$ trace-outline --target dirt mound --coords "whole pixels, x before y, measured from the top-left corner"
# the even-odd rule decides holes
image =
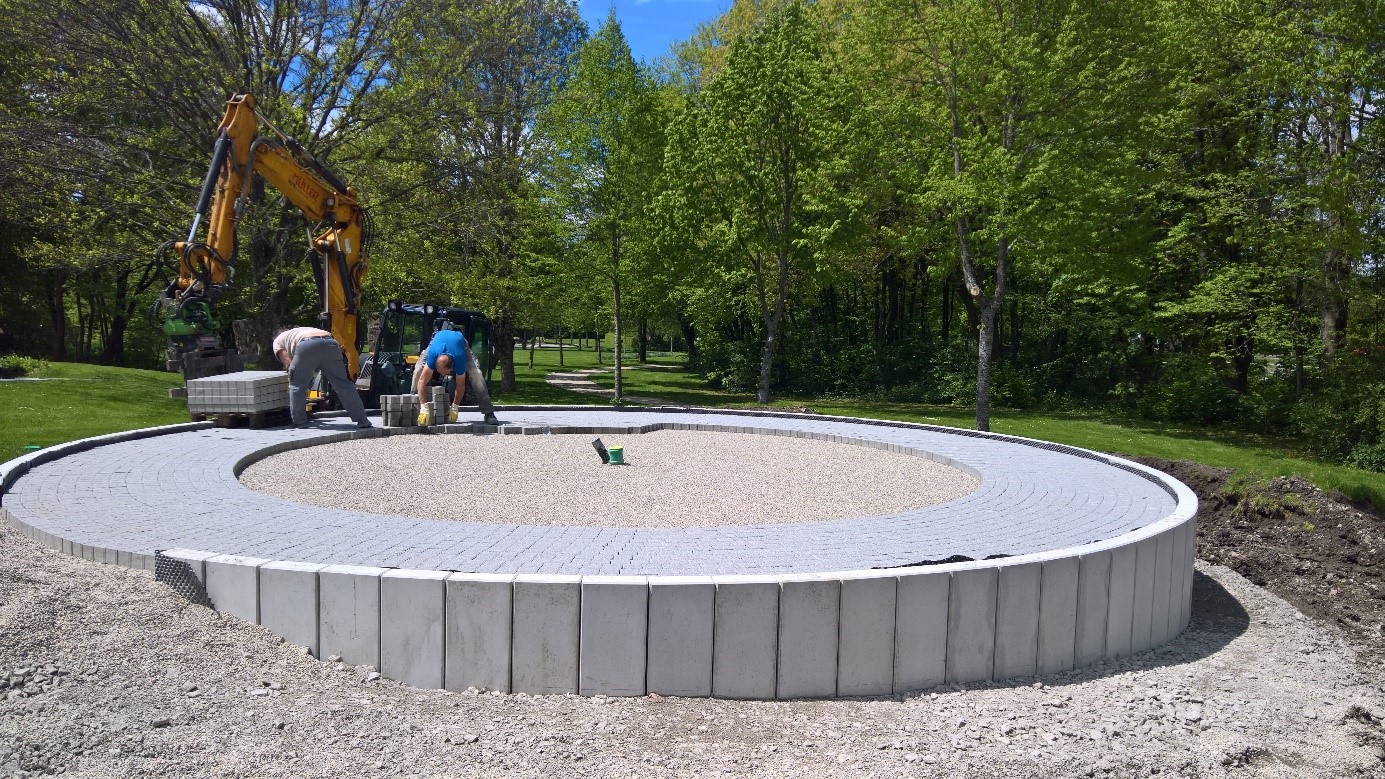
[[[1197,536],[1197,556],[1203,560],[1229,567],[1259,586],[1267,588],[1318,621],[1337,625],[1359,652],[1361,663],[1385,668],[1385,582],[1382,578],[1382,560],[1385,556],[1385,518],[1371,506],[1353,504],[1347,497],[1326,493],[1299,477],[1254,478],[1192,462],[1135,458],[1183,480],[1201,500]]]

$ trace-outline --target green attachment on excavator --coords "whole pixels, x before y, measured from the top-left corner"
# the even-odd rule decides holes
[[[171,337],[192,336],[219,332],[220,324],[211,314],[210,306],[203,302],[190,302],[183,305],[177,314],[168,316],[164,321],[165,334]]]

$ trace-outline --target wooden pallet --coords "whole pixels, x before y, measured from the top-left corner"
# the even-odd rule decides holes
[[[212,421],[217,427],[226,428],[239,428],[260,429],[265,427],[282,425],[290,423],[290,415],[287,409],[275,409],[261,412],[218,412],[191,414],[191,420],[195,422]]]

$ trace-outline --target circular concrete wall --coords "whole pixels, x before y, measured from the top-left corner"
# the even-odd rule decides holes
[[[449,522],[318,509],[251,492],[235,479],[250,463],[274,453],[328,442],[418,432],[399,429],[355,431],[329,421],[316,430],[236,431],[188,424],[90,439],[35,453],[0,466],[5,521],[53,548],[98,561],[149,568],[191,597],[270,629],[320,656],[337,655],[416,686],[555,693],[785,698],[896,694],[940,684],[1047,674],[1151,649],[1181,632],[1190,616],[1196,498],[1181,482],[1132,462],[1055,444],[932,426],[870,420],[757,412],[556,407],[503,409],[504,426],[450,425],[432,429],[441,433],[564,434],[637,433],[669,428],[817,438],[911,453],[963,469],[982,483],[966,498],[899,514],[806,524],[631,531]],[[349,463],[323,478],[350,478]]]

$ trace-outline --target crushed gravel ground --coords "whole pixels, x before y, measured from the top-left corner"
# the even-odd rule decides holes
[[[315,660],[262,629],[185,602],[145,572],[105,566],[46,550],[3,527],[0,546],[0,776],[169,777],[697,777],[717,775],[781,777],[1085,777],[1089,776],[1296,777],[1385,776],[1385,693],[1379,677],[1364,674],[1340,636],[1226,568],[1199,563],[1191,628],[1171,644],[1128,660],[1037,680],[945,687],[896,699],[754,702],[647,697],[628,699],[450,693],[409,689],[363,668]]]
[[[625,466],[603,465],[592,445],[592,435],[413,435],[319,445],[274,455],[251,465],[240,476],[245,486],[292,501],[331,508],[477,522],[633,528],[677,528],[821,521],[884,514],[955,500],[977,489],[979,481],[960,470],[920,457],[849,444],[766,435],[663,430],[639,435],[600,436],[607,446],[624,446]],[[352,463],[350,480],[327,476],[341,472],[342,463]]]

